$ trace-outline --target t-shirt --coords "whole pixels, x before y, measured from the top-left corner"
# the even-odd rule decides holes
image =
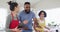
[[[35,18],[36,18],[34,13],[31,11],[30,12],[28,15],[24,10],[21,12],[20,11],[19,17],[18,17],[21,22],[25,21],[23,20],[28,20],[28,24],[25,25],[30,29],[32,29],[32,19]]]

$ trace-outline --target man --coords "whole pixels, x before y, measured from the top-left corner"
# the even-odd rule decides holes
[[[24,10],[22,12],[21,11],[19,15],[19,19],[22,23],[23,21],[23,25],[24,23],[26,27],[27,25],[28,30],[24,30],[23,28],[22,32],[32,32],[32,21],[37,22],[36,21],[36,18],[34,13],[30,10],[30,2],[25,2],[24,6]],[[32,20],[32,19],[33,19],[34,20]]]

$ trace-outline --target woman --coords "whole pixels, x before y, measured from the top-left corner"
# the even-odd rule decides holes
[[[7,28],[6,32],[22,32],[18,29],[17,29],[19,22],[17,16],[18,11],[19,13],[19,7],[17,3],[15,2],[10,1],[9,3],[8,1],[9,7],[10,5],[11,14],[8,15],[6,24],[6,28]]]
[[[48,32],[49,28],[47,26],[46,28],[45,22],[46,12],[42,10],[43,11],[38,12],[40,13],[38,14],[40,18],[36,19],[38,20],[38,25],[36,27],[36,31],[39,32]]]

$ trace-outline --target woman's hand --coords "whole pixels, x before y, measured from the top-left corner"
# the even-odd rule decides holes
[[[17,31],[21,32],[20,31],[17,27],[13,29],[9,29],[14,32],[19,32]]]
[[[15,31],[18,32],[22,32],[22,30],[19,30],[16,26]]]

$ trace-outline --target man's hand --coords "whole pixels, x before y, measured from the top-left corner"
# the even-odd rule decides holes
[[[28,24],[28,20],[24,20],[23,22],[24,24]]]

